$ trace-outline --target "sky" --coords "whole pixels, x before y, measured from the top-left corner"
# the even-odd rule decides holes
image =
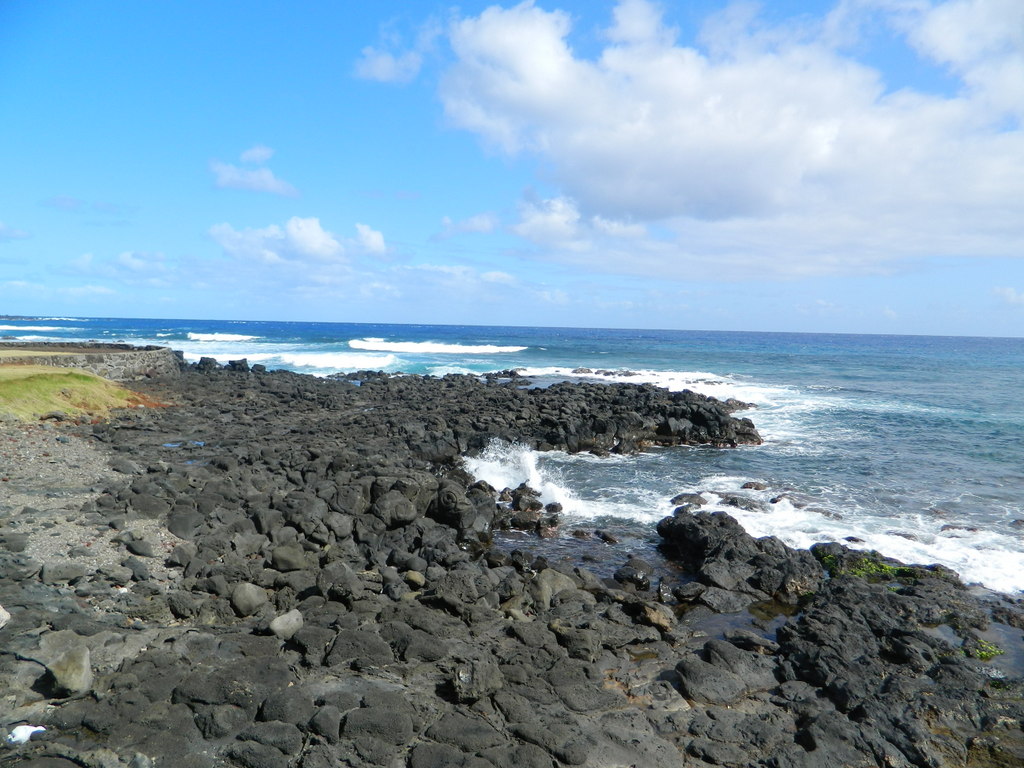
[[[775,0],[771,2],[546,0],[452,5],[418,0],[266,2],[159,0],[111,5],[68,0],[0,1],[0,315],[127,317],[1024,336],[1024,3],[1019,0]]]

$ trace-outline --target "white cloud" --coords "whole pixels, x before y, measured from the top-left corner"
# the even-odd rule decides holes
[[[153,254],[127,251],[119,254],[116,260],[117,264],[133,272],[162,272],[166,271],[166,266],[164,263],[164,256],[161,254]],[[89,258],[91,262],[91,254],[86,254]]]
[[[499,271],[488,271],[480,274],[480,279],[487,283],[509,285],[513,285],[518,282],[515,277],[505,272]]]
[[[578,55],[570,45],[571,16],[523,2],[511,8],[491,7],[476,16],[457,19],[448,30],[455,61],[441,82],[441,96],[449,119],[507,154],[530,153],[543,159],[559,191],[548,200],[523,203],[514,233],[557,250],[558,259],[573,261],[586,254],[589,268],[660,276],[727,267],[748,277],[829,274],[885,270],[895,260],[947,256],[1018,256],[1024,249],[1024,4],[1016,0],[955,0],[935,4],[904,0],[845,0],[831,17],[776,28],[759,18],[753,5],[735,5],[707,23],[700,48],[679,45],[675,31],[663,23],[657,6],[644,0],[626,0],[616,6],[603,49],[591,59]],[[885,82],[882,73],[856,60],[835,33],[839,15],[854,23],[868,13],[882,17],[920,53],[946,66],[960,80],[961,92],[951,95],[928,94]],[[631,258],[613,241],[617,233],[630,242]]]
[[[993,293],[1007,303],[1011,305],[1024,305],[1024,292],[1008,286],[993,288]]]
[[[585,247],[586,243],[578,239],[581,235],[581,217],[575,202],[564,197],[533,201],[527,200],[520,204],[520,221],[511,229],[518,235],[539,243],[578,250]]]
[[[285,250],[286,244],[284,231],[276,225],[260,229],[247,228],[241,231],[235,230],[229,223],[221,223],[211,226],[209,233],[216,243],[229,255],[242,258],[259,260],[269,264],[285,260],[280,253]]]
[[[381,31],[381,45],[364,47],[354,65],[354,73],[357,78],[389,83],[409,83],[417,77],[425,60],[425,56],[434,50],[436,38],[441,34],[441,26],[433,19],[429,19],[420,28],[411,47],[405,47],[401,38],[388,24]]]
[[[442,230],[437,237],[443,239],[462,234],[487,234],[496,230],[500,224],[500,220],[494,213],[484,212],[456,221],[446,216],[442,218]]]
[[[270,169],[264,167],[256,168],[243,168],[216,160],[210,162],[210,168],[215,178],[215,185],[219,188],[225,188],[264,192],[287,196],[296,196],[299,192],[289,183],[276,177]]]
[[[546,199],[527,198],[519,204],[520,221],[511,228],[513,232],[539,246],[566,254],[577,254],[569,258],[583,264],[592,263],[595,258],[600,258],[610,265],[631,260],[628,251],[636,248],[644,249],[651,245],[663,253],[663,245],[647,239],[648,232],[645,226],[629,222],[610,219],[597,215],[583,217],[575,201],[564,197]]]
[[[26,238],[30,235],[26,231],[10,227],[0,221],[0,242]]]
[[[409,51],[396,55],[390,53],[368,45],[362,49],[360,58],[355,63],[355,73],[358,78],[393,83],[404,83],[409,82],[417,76],[422,65],[422,55],[415,51]]]
[[[392,272],[397,276],[412,276],[412,287],[423,285],[424,281],[434,282],[453,294],[462,294],[479,295],[486,291],[494,291],[506,286],[518,284],[518,280],[512,275],[502,271],[491,271],[481,272],[472,266],[457,265],[419,264],[399,267]]]
[[[257,144],[242,152],[240,156],[241,162],[247,164],[263,165],[274,155],[274,149],[261,144]]]
[[[309,256],[321,259],[331,259],[341,254],[343,250],[341,243],[330,233],[323,229],[318,218],[312,217],[306,218],[292,217],[285,225],[286,238],[291,250],[301,256]]]
[[[382,233],[373,229],[367,225],[356,222],[355,227],[357,231],[357,241],[361,248],[367,252],[377,254],[384,254],[387,250],[384,238]]]
[[[255,260],[269,264],[302,260],[337,261],[343,257],[344,247],[333,234],[324,230],[316,217],[303,218],[293,217],[282,227],[274,224],[264,228],[247,228],[239,231],[227,223],[220,223],[210,227],[209,234],[213,239],[228,255],[246,260]]]

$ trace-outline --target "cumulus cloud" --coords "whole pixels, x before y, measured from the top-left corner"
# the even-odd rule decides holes
[[[269,264],[297,260],[337,260],[343,257],[344,249],[340,241],[332,234],[323,229],[318,218],[314,217],[305,218],[293,217],[282,226],[272,225],[262,228],[249,228],[237,230],[226,222],[213,225],[209,231],[210,236],[228,255],[245,260],[254,260]]]
[[[374,230],[367,225],[360,223],[356,223],[355,227],[357,231],[357,241],[363,250],[369,253],[378,254],[386,253],[387,249],[383,235],[380,231]]]
[[[732,6],[706,23],[698,46],[682,45],[656,5],[645,0],[625,0],[616,6],[600,51],[592,57],[579,56],[570,43],[573,19],[564,11],[543,9],[529,2],[454,20],[448,32],[455,59],[439,90],[449,119],[504,153],[541,157],[559,191],[548,200],[523,203],[515,232],[535,243],[557,244],[560,258],[571,260],[586,252],[591,268],[660,274],[698,263],[741,268],[753,275],[807,275],[883,269],[896,259],[938,256],[1012,256],[1024,251],[1024,22],[1024,5],[1015,0],[954,0],[937,4],[895,0],[845,0],[830,16],[774,28],[749,5]],[[834,34],[839,14],[851,23],[870,15],[883,18],[918,55],[942,66],[958,80],[959,90],[952,94],[925,93],[885,80],[883,73],[853,58],[856,46]],[[613,241],[617,232],[640,249],[640,258],[623,260]],[[658,235],[642,234],[654,225]]]
[[[539,243],[579,250],[587,247],[587,242],[581,238],[581,216],[575,202],[564,197],[533,201],[524,201],[520,206],[520,220],[512,229],[516,234]]]
[[[215,160],[210,162],[210,168],[214,175],[215,185],[219,188],[234,189],[272,193],[284,196],[297,196],[297,190],[289,183],[276,177],[269,168],[243,168]]]
[[[609,219],[599,215],[583,216],[574,200],[564,197],[540,199],[530,195],[519,204],[519,220],[510,230],[537,246],[566,254],[577,254],[568,258],[585,264],[599,254],[611,263],[630,260],[626,251],[645,248],[650,251],[652,245],[663,252],[664,245],[648,240],[648,231],[645,226],[627,221]]]
[[[278,177],[264,165],[274,154],[274,150],[269,147],[257,144],[241,153],[240,160],[244,166],[258,166],[256,167],[243,167],[217,160],[212,160],[209,167],[214,176],[214,184],[219,188],[236,189],[269,193],[292,197],[297,196],[298,192],[294,186]]]
[[[436,38],[441,34],[441,27],[435,20],[431,19],[422,25],[415,35],[415,39],[411,47],[405,47],[401,36],[395,32],[393,25],[387,25],[381,31],[381,42],[377,45],[364,47],[354,65],[354,76],[363,79],[398,84],[411,82],[417,77],[422,67],[426,55],[434,50]]]

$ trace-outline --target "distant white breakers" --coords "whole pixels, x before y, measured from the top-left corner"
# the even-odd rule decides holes
[[[11,745],[19,745],[27,743],[35,733],[42,732],[46,730],[43,726],[31,725],[23,725],[15,726],[6,737],[6,742]]]

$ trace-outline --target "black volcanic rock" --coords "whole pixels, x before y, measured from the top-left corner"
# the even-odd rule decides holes
[[[525,487],[505,498],[467,474],[459,458],[499,438],[539,449],[631,453],[649,446],[758,444],[752,423],[729,415],[736,405],[642,385],[585,383],[524,390],[518,376],[430,378],[365,372],[329,380],[204,361],[176,379],[139,386],[176,407],[127,412],[93,430],[96,444],[112,456],[128,456],[144,472],[120,475],[82,512],[83,524],[160,529],[150,557],[126,561],[123,574],[77,569],[74,579],[56,578],[13,548],[0,550],[0,601],[13,616],[0,633],[0,672],[9,722],[41,722],[47,735],[3,754],[0,764],[240,766],[655,766],[1020,766],[1024,758],[1022,681],[990,674],[990,628],[1024,626],[1020,606],[1009,600],[986,604],[943,570],[905,566],[833,545],[798,552],[771,538],[753,539],[729,516],[686,509],[659,524],[665,550],[694,581],[633,556],[605,581],[575,564],[494,546],[492,530],[510,515],[552,516]],[[57,698],[42,675],[70,647],[87,648],[93,675],[88,694]],[[789,613],[766,630],[743,610],[752,603],[781,606]]]

